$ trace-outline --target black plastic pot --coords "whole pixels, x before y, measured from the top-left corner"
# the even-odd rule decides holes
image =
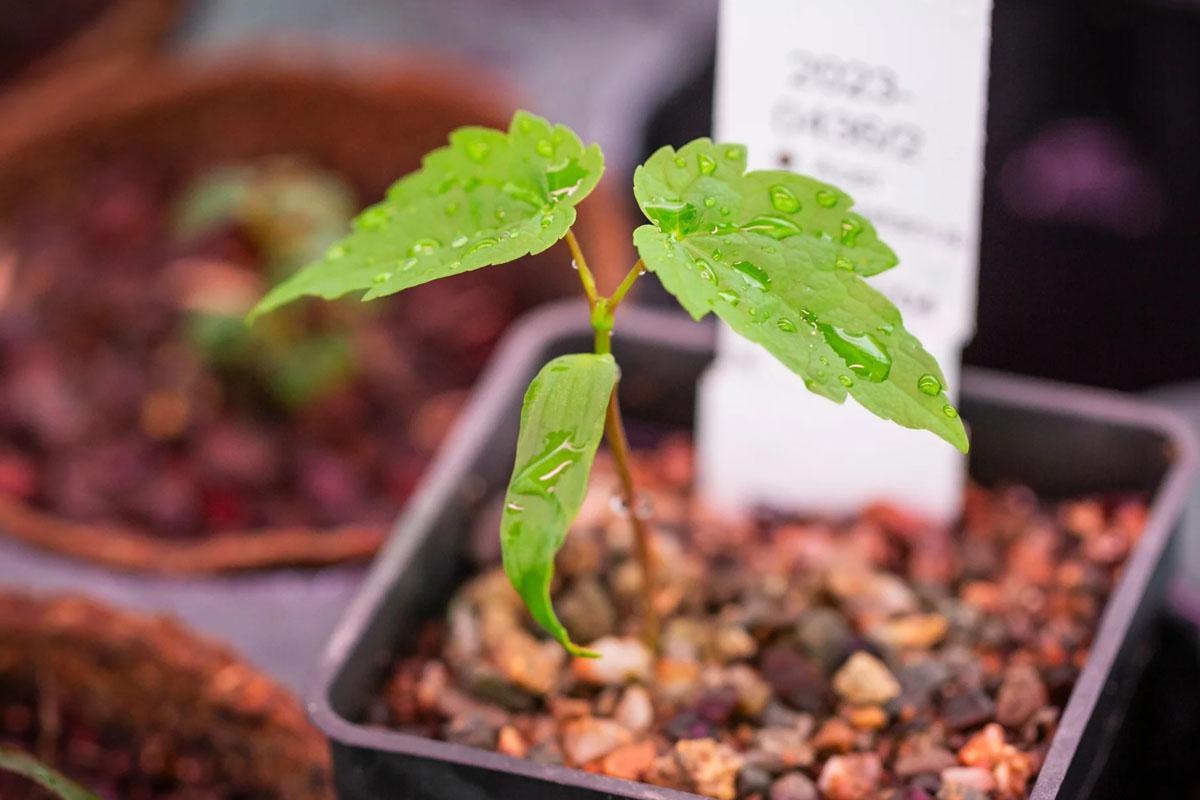
[[[550,357],[591,348],[583,307],[576,303],[553,306],[529,316],[511,335],[479,385],[472,400],[326,649],[308,711],[332,741],[338,791],[343,800],[402,796],[408,800],[567,800],[683,800],[693,795],[378,729],[356,722],[378,688],[382,672],[420,622],[439,612],[466,571],[464,547],[480,502],[503,489],[510,473],[522,394],[537,369]],[[1148,525],[1106,610],[1089,660],[1074,689],[1032,795],[1036,799],[1097,797],[1108,755],[1138,677],[1153,651],[1152,627],[1164,603],[1185,500],[1198,456],[1192,432],[1167,411],[1119,396],[970,370],[964,381],[961,408],[974,433],[970,473],[981,483],[1016,480],[1051,498],[1115,489],[1147,491],[1154,496]],[[667,428],[691,425],[697,380],[712,357],[713,330],[677,316],[624,308],[615,347],[623,369],[622,398],[628,419]]]

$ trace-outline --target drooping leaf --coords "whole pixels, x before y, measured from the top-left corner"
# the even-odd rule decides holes
[[[353,292],[364,292],[364,301],[384,296],[433,280],[492,265],[502,264],[546,249],[564,236],[575,219],[575,207],[596,185],[603,171],[603,157],[597,144],[585,147],[571,130],[520,110],[514,115],[508,133],[481,127],[463,127],[450,134],[450,144],[426,155],[421,168],[396,182],[381,202],[364,210],[354,221],[353,231],[317,260],[268,293],[251,314],[252,318],[308,294],[331,299]]]
[[[28,754],[20,751],[0,747],[0,769],[22,776],[52,792],[64,800],[99,800],[98,796],[80,786]]]
[[[909,428],[928,429],[965,452],[968,445],[963,425],[944,394],[945,380],[935,360],[904,327],[899,310],[863,279],[895,264],[895,257],[866,220],[851,211],[852,199],[836,188],[807,177],[779,171],[746,172],[745,147],[697,140],[679,150],[663,147],[634,173],[635,198],[653,224],[637,228],[634,243],[647,266],[696,320],[713,311],[741,335],[761,345],[804,380],[809,390],[840,403],[849,394],[874,414]]]
[[[501,539],[504,569],[538,623],[574,655],[595,655],[575,645],[553,610],[550,594],[555,556],[583,502],[593,458],[603,434],[606,409],[617,378],[617,367],[611,355],[578,354],[559,357],[548,363],[533,380],[524,398],[514,470],[508,487],[501,524]]]

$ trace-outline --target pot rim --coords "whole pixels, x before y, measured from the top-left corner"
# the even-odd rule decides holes
[[[336,743],[483,768],[639,800],[695,800],[695,794],[594,774],[564,766],[539,764],[503,754],[363,725],[345,718],[334,709],[329,695],[356,643],[363,637],[374,613],[390,589],[395,566],[407,561],[439,508],[453,498],[455,482],[471,462],[490,423],[523,390],[527,375],[520,368],[530,363],[548,341],[585,330],[579,304],[557,302],[527,314],[506,336],[434,463],[430,466],[323,652],[305,704],[310,717]],[[1156,433],[1172,444],[1171,463],[1153,496],[1145,530],[1105,606],[1088,659],[1070,695],[1031,794],[1031,800],[1050,800],[1056,796],[1070,765],[1074,743],[1079,741],[1099,698],[1145,588],[1171,535],[1173,523],[1187,501],[1200,458],[1200,441],[1191,426],[1174,411],[1114,392],[969,367],[964,369],[963,386],[1009,406],[1077,415]],[[716,326],[697,324],[682,313],[654,311],[632,306],[623,309],[618,324],[624,336],[649,337],[692,353],[712,352]]]

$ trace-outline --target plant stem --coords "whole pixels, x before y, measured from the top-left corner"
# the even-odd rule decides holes
[[[643,640],[652,652],[657,652],[660,624],[654,602],[657,569],[649,527],[640,507],[632,473],[629,447],[618,400],[618,386],[614,386],[606,412],[605,436],[612,454],[621,486],[621,491],[635,537],[636,554],[642,570]],[[615,311],[645,269],[643,261],[639,259],[626,275],[611,297],[599,296],[595,282],[574,233],[568,230],[566,239],[572,253],[591,311],[591,323],[595,334],[594,349],[597,354],[610,354]]]
[[[645,272],[645,268],[644,261],[640,257],[623,279],[617,289],[609,299],[608,304],[608,309],[610,313],[615,311],[639,277]]]
[[[616,387],[614,387],[606,413],[605,435],[612,453],[620,483],[624,501],[635,536],[636,553],[642,570],[643,640],[653,653],[658,651],[659,621],[654,601],[657,568],[649,527],[640,507],[631,469],[629,448],[619,404]]]
[[[589,268],[578,241],[572,230],[568,229],[566,236],[566,240],[572,255],[574,265],[578,273],[590,307],[594,307],[599,299],[594,277]]]

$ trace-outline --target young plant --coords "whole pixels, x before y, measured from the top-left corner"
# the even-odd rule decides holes
[[[803,379],[809,390],[840,403],[849,395],[877,415],[906,427],[928,429],[965,452],[968,440],[957,412],[946,398],[944,377],[935,361],[903,326],[899,311],[864,280],[897,264],[897,258],[841,190],[811,178],[782,171],[746,171],[746,148],[699,139],[678,150],[664,146],[634,172],[634,196],[651,224],[640,226],[632,236],[640,257],[611,295],[601,294],[572,230],[577,205],[597,185],[604,163],[598,145],[585,146],[570,129],[518,111],[507,132],[469,126],[451,133],[449,145],[427,155],[420,169],[397,182],[382,201],[356,218],[353,231],[318,260],[272,290],[252,312],[251,319],[308,294],[331,299],[356,291],[369,301],[430,281],[539,253],[565,237],[582,283],[595,333],[594,352],[562,356],[546,364],[529,387],[522,409],[516,456],[500,530],[505,571],[536,621],[574,655],[596,655],[574,644],[553,610],[550,593],[555,557],[583,501],[594,456],[602,439],[607,439],[630,516],[643,575],[643,635],[653,648],[658,634],[653,602],[655,563],[646,517],[639,510],[617,393],[619,370],[610,349],[616,311],[640,275],[651,270],[696,320],[713,311],[735,331],[762,346]]]
[[[227,385],[262,390],[268,399],[287,409],[305,408],[346,384],[357,370],[350,336],[322,331],[301,313],[276,315],[266,324],[247,329],[242,318],[261,292],[256,271],[217,261],[187,266],[190,283],[182,293],[184,337],[207,364],[226,379]],[[208,172],[188,186],[177,203],[173,223],[175,238],[188,243],[227,229],[235,230],[251,245],[271,283],[284,279],[325,252],[343,233],[355,210],[353,191],[339,177],[293,159],[279,159],[218,168]]]

